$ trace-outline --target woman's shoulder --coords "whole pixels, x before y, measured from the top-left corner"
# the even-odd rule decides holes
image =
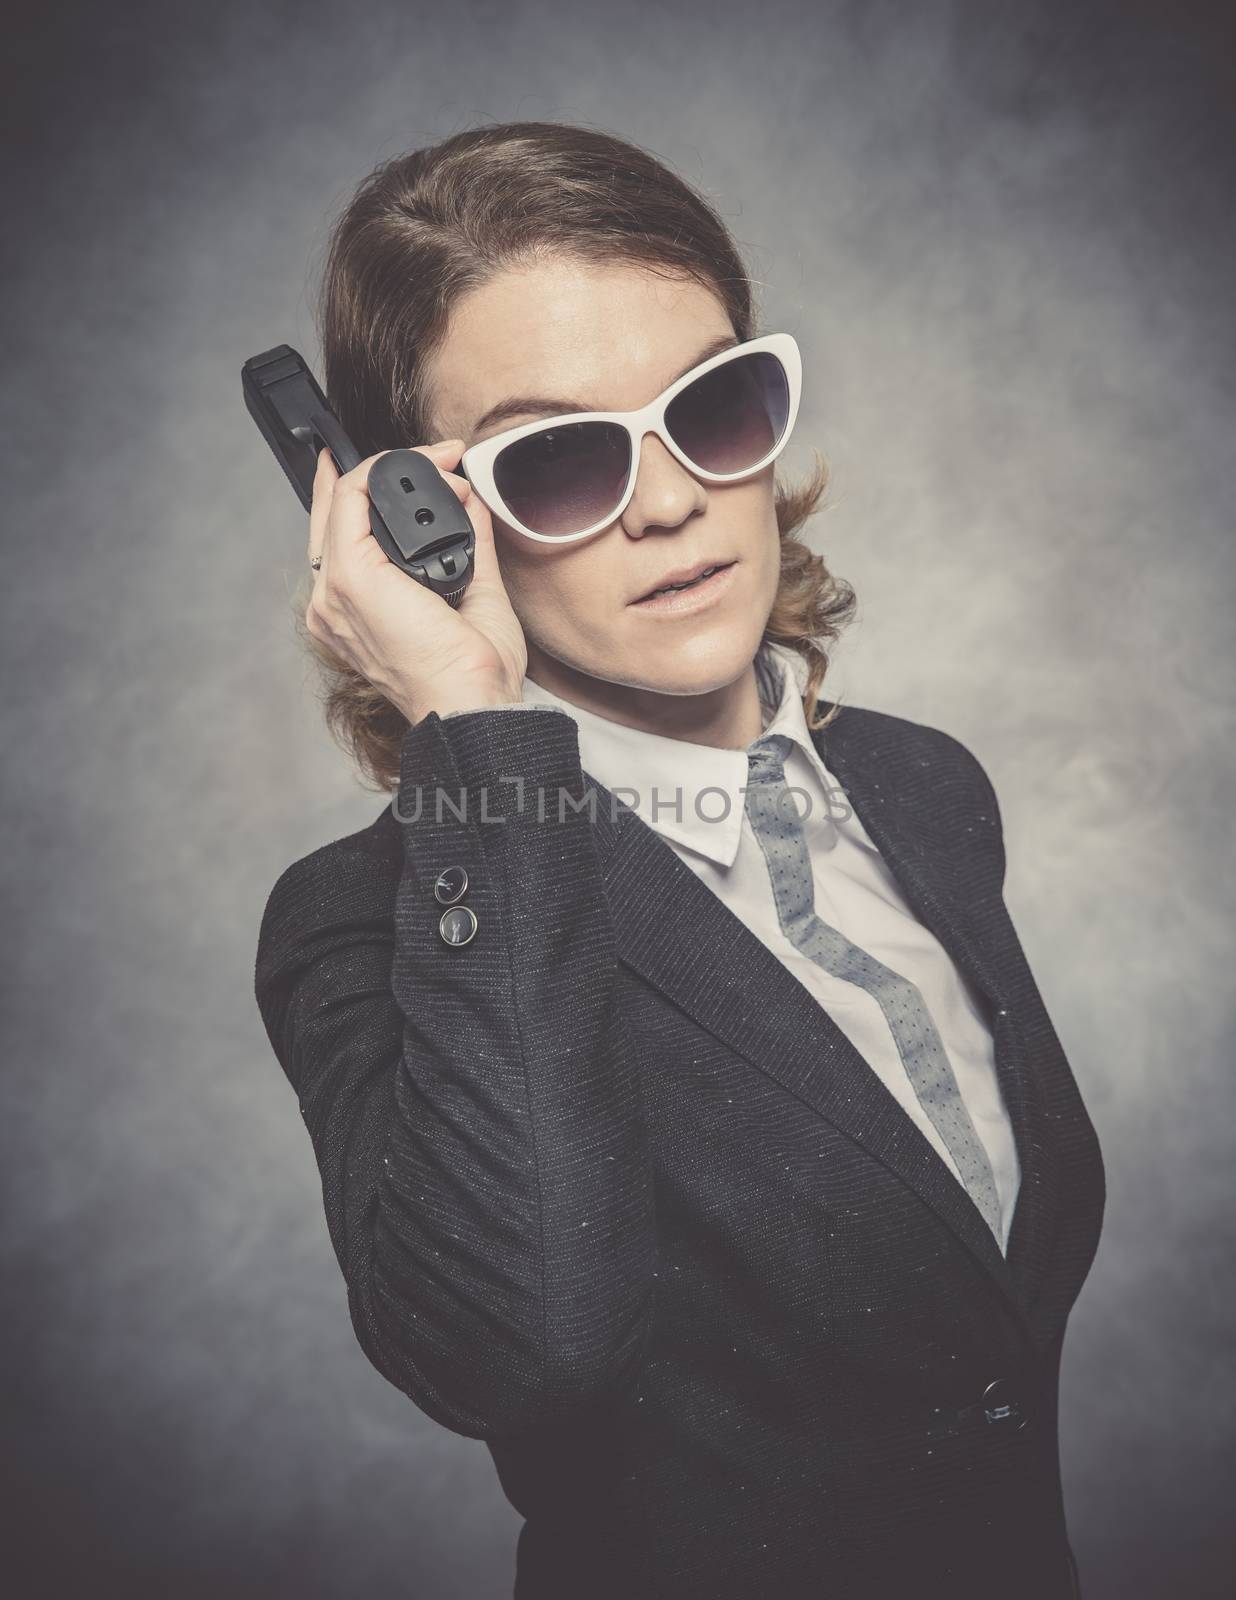
[[[871,782],[878,782],[899,806],[916,811],[924,825],[943,840],[955,835],[970,848],[976,838],[989,837],[1004,874],[1003,819],[995,788],[982,761],[962,738],[932,723],[842,701],[834,718],[816,737],[826,764],[835,759],[840,774],[862,772]],[[827,711],[835,702],[819,699],[818,710]]]
[[[995,789],[982,762],[961,738],[931,723],[842,702],[833,720],[817,736],[824,760],[852,781],[865,780],[870,794],[877,784],[884,798],[913,818],[920,837],[932,848],[961,852],[969,859],[978,848],[993,865],[997,886],[1002,885],[1007,870],[1002,815]],[[834,702],[821,700],[817,705],[826,712]]]
[[[842,751],[843,756],[881,764],[892,771],[901,770],[907,778],[923,779],[933,774],[950,773],[978,780],[985,793],[991,783],[980,760],[962,739],[937,725],[871,707],[819,698],[816,703],[817,716],[837,707],[833,720],[819,732],[824,748]]]

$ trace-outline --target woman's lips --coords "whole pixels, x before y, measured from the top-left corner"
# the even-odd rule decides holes
[[[630,607],[650,614],[681,615],[701,610],[717,601],[730,587],[737,562],[731,562],[719,568],[706,578],[701,578],[685,588],[667,591],[633,603]]]

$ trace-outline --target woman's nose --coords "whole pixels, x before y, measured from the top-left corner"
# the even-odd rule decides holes
[[[629,534],[642,535],[649,527],[660,526],[676,527],[692,515],[703,511],[707,504],[707,488],[679,463],[656,434],[650,432],[642,439],[634,491],[622,518],[625,529]]]

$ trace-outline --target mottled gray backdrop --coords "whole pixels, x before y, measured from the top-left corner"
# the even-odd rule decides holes
[[[1232,1458],[1233,614],[1233,47],[1218,8],[1082,3],[645,4],[214,4],[50,7],[10,15],[4,319],[6,910],[4,1174],[6,1571],[13,1594],[494,1600],[510,1593],[517,1527],[484,1448],[433,1425],[367,1364],[352,1336],[308,1140],[251,998],[255,937],[266,894],[284,865],[379,813],[324,730],[287,601],[304,562],[304,518],[240,402],[240,362],[277,341],[316,353],[309,304],[330,220],[375,161],[478,122],[533,117],[594,123],[643,142],[707,191],[733,226],[762,285],[764,327],[793,329],[806,353],[805,405],[786,467],[800,471],[816,444],[836,467],[835,500],[812,534],[861,599],[833,681],[851,700],[943,726],[974,748],[994,778],[1008,834],[1010,907],[1098,1128],[1110,1181],[1106,1234],[1065,1345],[1062,1445],[1069,1518],[1089,1600],[1193,1600],[1229,1591]]]

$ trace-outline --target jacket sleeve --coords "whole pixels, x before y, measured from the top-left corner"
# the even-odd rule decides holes
[[[444,719],[432,712],[405,733],[395,806],[400,866],[362,848],[324,848],[287,868],[273,888],[262,919],[255,973],[255,995],[273,1050],[297,1095],[319,1165],[329,1233],[345,1278],[354,1330],[371,1363],[433,1419],[464,1436],[486,1439],[570,1420],[635,1374],[650,1331],[656,1258],[651,1160],[636,1052],[618,1003],[615,947],[586,799],[576,723],[554,708],[529,708],[519,717],[481,710]],[[435,878],[447,866],[464,866],[477,929],[468,944],[449,946],[440,934]]]

